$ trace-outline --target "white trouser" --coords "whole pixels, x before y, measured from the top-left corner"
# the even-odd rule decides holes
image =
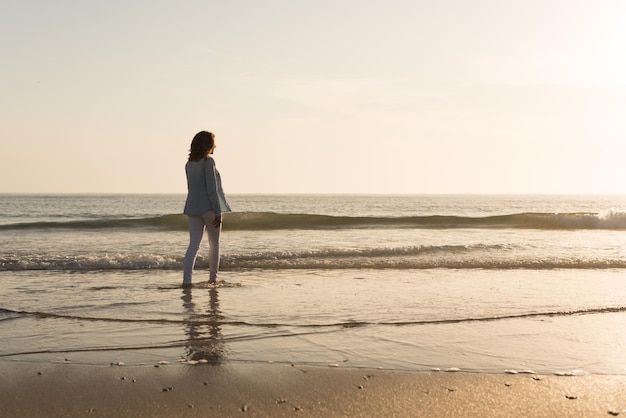
[[[212,210],[206,213],[198,216],[188,215],[189,229],[189,233],[190,237],[189,244],[184,260],[183,283],[188,284],[192,283],[192,274],[195,264],[196,258],[205,230],[207,231],[209,240],[209,281],[214,283],[217,279],[217,275],[219,267],[219,260],[220,256],[219,249],[219,241],[221,226],[216,228],[212,223],[216,216]]]

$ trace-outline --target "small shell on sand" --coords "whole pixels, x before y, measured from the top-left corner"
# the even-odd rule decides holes
[[[580,370],[571,370],[573,371],[562,372],[564,371],[559,371],[555,373],[553,373],[557,376],[574,376],[579,375],[584,373]]]
[[[460,368],[454,367],[450,368],[445,369],[445,372],[459,372],[460,370]]]
[[[508,374],[536,374],[535,371],[528,369],[524,370],[505,370],[505,373]]]

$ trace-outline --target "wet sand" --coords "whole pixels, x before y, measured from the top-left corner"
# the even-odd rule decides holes
[[[189,417],[260,417],[298,416],[307,417],[357,416],[434,417],[589,417],[626,416],[626,375],[554,376],[435,372],[418,372],[270,364],[179,365],[99,366],[6,362],[0,364],[0,417],[60,417],[64,416]]]

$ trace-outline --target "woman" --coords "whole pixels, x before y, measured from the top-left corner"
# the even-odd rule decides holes
[[[192,283],[192,275],[198,250],[204,234],[205,228],[208,234],[210,247],[209,254],[209,283],[216,284],[219,265],[219,242],[222,220],[222,213],[231,211],[223,193],[220,175],[215,166],[215,162],[210,156],[214,151],[216,146],[213,133],[201,131],[192,140],[188,161],[185,168],[187,177],[188,193],[185,205],[184,212],[188,216],[190,240],[184,261],[183,282],[183,287],[190,287]]]

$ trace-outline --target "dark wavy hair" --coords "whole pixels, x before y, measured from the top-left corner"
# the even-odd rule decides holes
[[[203,159],[207,157],[209,152],[214,144],[214,140],[215,136],[212,132],[202,131],[195,135],[192,141],[189,153],[189,161],[198,161]]]

